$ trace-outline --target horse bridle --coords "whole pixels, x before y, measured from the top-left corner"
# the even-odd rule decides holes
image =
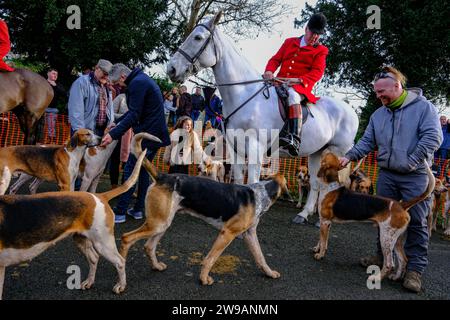
[[[177,49],[177,53],[178,52],[190,63],[193,70],[193,74],[196,74],[199,70],[200,69],[197,63],[199,58],[204,51],[211,40],[212,40],[214,47],[214,51],[216,60],[216,64],[218,59],[217,56],[217,49],[214,40],[214,28],[209,28],[207,25],[203,24],[198,24],[194,29],[201,26],[202,27],[209,31],[210,35],[209,36],[204,43],[197,53],[192,57],[190,55],[180,48]]]

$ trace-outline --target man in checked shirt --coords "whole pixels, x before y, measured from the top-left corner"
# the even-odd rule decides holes
[[[88,74],[80,76],[71,86],[68,106],[69,118],[72,133],[79,129],[84,128],[92,130],[97,136],[103,136],[106,128],[114,122],[114,116],[111,91],[108,86],[108,76],[112,69],[112,64],[109,60],[100,59],[92,72]]]

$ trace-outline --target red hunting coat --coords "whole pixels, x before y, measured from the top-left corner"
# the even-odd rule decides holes
[[[300,47],[301,38],[294,37],[286,39],[286,40],[278,51],[268,62],[265,71],[270,71],[274,73],[281,66],[280,70],[276,77],[299,78],[303,80],[303,84],[293,85],[294,90],[306,97],[308,101],[315,103],[319,99],[313,95],[311,91],[316,82],[320,80],[324,73],[326,62],[326,57],[328,54],[328,49],[326,46],[319,44],[315,46],[308,46]]]
[[[3,61],[3,58],[7,55],[10,50],[10,41],[9,37],[8,28],[5,22],[1,18],[0,20],[0,71],[6,70],[7,71],[14,71],[14,69],[12,68]]]

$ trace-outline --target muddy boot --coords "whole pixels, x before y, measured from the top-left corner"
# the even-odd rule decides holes
[[[295,157],[299,156],[300,152],[301,135],[302,123],[302,113],[300,104],[296,104],[289,107],[289,118],[288,133],[286,136],[280,137],[280,151],[287,153],[291,156]]]
[[[410,291],[417,293],[419,293],[420,292],[422,287],[421,274],[415,271],[407,271],[403,282],[403,287]]]
[[[373,255],[371,256],[367,256],[360,259],[360,265],[365,268],[370,267],[368,266],[374,265],[378,266],[381,268],[383,265],[383,257],[379,255]]]

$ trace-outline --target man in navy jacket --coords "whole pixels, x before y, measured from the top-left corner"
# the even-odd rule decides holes
[[[114,140],[119,140],[131,127],[135,134],[142,132],[147,132],[159,138],[162,142],[162,144],[147,140],[144,140],[142,144],[143,149],[147,147],[147,158],[152,161],[159,148],[170,144],[170,139],[165,119],[162,93],[156,82],[143,72],[140,68],[136,68],[132,71],[123,64],[115,64],[110,75],[111,82],[127,88],[126,95],[127,99],[128,111],[121,118],[117,120],[117,124],[102,140],[102,146],[106,146]],[[114,209],[116,217],[116,223],[120,223],[125,222],[125,215],[126,213],[137,219],[142,219],[145,205],[145,197],[149,184],[150,179],[146,170],[142,168],[140,172],[138,186],[138,197],[133,209],[127,210],[131,201],[131,197],[136,187],[133,187],[119,198],[118,205]],[[128,179],[136,163],[136,158],[131,154],[124,168],[124,180]]]

